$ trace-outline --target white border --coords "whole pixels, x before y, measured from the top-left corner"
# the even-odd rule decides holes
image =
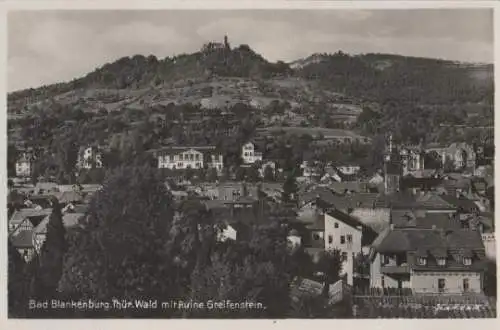
[[[495,8],[495,31],[500,31],[500,27],[498,16],[500,3],[495,1],[332,1],[312,0],[308,1],[242,0],[229,1],[195,0],[188,1],[176,0],[153,1],[149,0],[65,0],[15,0],[0,0],[0,93],[0,108],[5,110],[0,113],[0,135],[6,140],[6,68],[7,52],[6,33],[7,29],[6,12],[10,10],[57,10],[61,9],[84,10],[92,9],[101,10],[126,9],[130,10],[159,9],[189,9],[193,10],[206,9],[314,9],[320,10],[333,9],[383,9],[442,8]],[[1,215],[0,238],[4,245],[0,247],[1,266],[0,271],[0,280],[2,287],[0,298],[0,329],[58,329],[65,330],[114,328],[122,330],[133,329],[143,326],[155,329],[175,328],[180,329],[191,329],[196,327],[220,329],[229,328],[251,329],[257,326],[288,329],[292,328],[323,327],[371,329],[396,329],[405,328],[405,330],[451,328],[455,330],[476,328],[487,329],[500,328],[498,320],[475,319],[461,320],[312,320],[237,320],[232,321],[214,320],[52,320],[7,320],[6,289],[7,267],[6,245],[4,240],[7,236],[6,229],[6,211]],[[2,202],[6,205],[6,166],[2,165],[0,180],[2,187],[0,194]],[[500,32],[495,34],[495,63],[500,55]],[[0,159],[6,160],[6,141],[0,147]],[[495,124],[495,145],[500,144],[500,138]],[[495,65],[495,78],[500,77],[500,68]],[[495,159],[495,172],[500,170],[497,159]],[[500,98],[495,92],[495,104],[499,104]],[[497,242],[497,256],[500,251],[500,246]],[[497,191],[496,204],[500,205]]]

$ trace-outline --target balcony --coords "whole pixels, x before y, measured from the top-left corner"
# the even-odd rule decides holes
[[[408,265],[398,265],[400,266],[394,265],[384,265],[382,266],[381,267],[381,273],[390,274],[408,274],[410,273],[410,269]]]

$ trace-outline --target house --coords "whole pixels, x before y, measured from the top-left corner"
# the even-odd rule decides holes
[[[353,285],[354,261],[357,255],[362,252],[362,242],[363,224],[356,219],[340,211],[334,209],[330,209],[324,215],[324,241],[325,250],[332,250],[337,249],[341,252],[343,264],[342,269],[343,274],[345,274],[349,285]]]
[[[102,153],[99,146],[88,146],[84,147],[80,147],[78,154],[77,163],[77,169],[85,169],[100,168],[103,166],[102,159]]]
[[[52,209],[23,208],[24,209],[17,210],[13,213],[9,221],[8,227],[9,235],[14,235],[23,231],[28,230],[33,230],[46,216],[51,214]]]
[[[14,248],[19,252],[25,262],[29,262],[35,255],[35,251],[33,239],[33,230],[24,230],[20,232],[9,236],[9,239]]]
[[[217,185],[217,199],[227,201],[234,201],[241,197],[246,196],[255,197],[253,198],[258,198],[259,190],[257,186],[240,182],[225,182]]]
[[[402,146],[399,150],[403,167],[403,175],[417,171],[424,170],[424,160],[425,150],[420,146]]]
[[[46,238],[47,232],[47,227],[50,220],[50,215],[48,215],[32,230],[33,240],[33,246],[37,253],[40,253],[41,249]],[[63,224],[66,230],[68,230],[80,226],[80,220],[86,215],[83,213],[69,212],[71,213],[66,213],[62,215]]]
[[[39,195],[48,194],[59,191],[59,187],[57,183],[51,182],[38,182],[35,186],[33,192],[35,195]]]
[[[265,176],[265,174],[266,168],[270,168],[272,171],[274,177],[276,174],[277,166],[276,162],[272,161],[267,161],[263,163],[258,170],[259,172],[260,177],[264,178]]]
[[[448,146],[430,145],[426,148],[426,152],[436,152],[440,156],[443,167],[447,160],[451,160],[455,168],[455,169],[468,168],[474,168],[476,164],[476,153],[473,147],[464,142],[460,143],[453,143]]]
[[[343,164],[345,165],[336,166],[336,167],[342,174],[347,175],[353,175],[357,174],[360,170],[360,166],[359,165],[351,164]]]
[[[223,155],[217,152],[215,147],[209,146],[204,146],[202,147],[172,147],[153,150],[154,155],[158,158],[158,168],[166,168],[174,170],[181,169],[187,169],[189,168],[194,169],[213,168],[220,172],[223,170]]]
[[[242,146],[241,151],[241,157],[243,161],[244,164],[252,164],[258,161],[262,161],[263,157],[262,153],[257,151],[256,152],[256,147],[252,142],[248,142]]]
[[[470,230],[454,229],[396,228],[392,225],[379,235],[372,245],[370,275],[371,287],[380,288],[410,288],[416,293],[436,294],[441,293],[460,294],[469,292],[480,293],[482,289],[482,281],[485,264],[485,248],[479,232]]]
[[[15,169],[17,178],[18,177],[29,177],[31,174],[31,172],[33,160],[31,153],[25,152],[21,154],[21,156],[16,160]]]

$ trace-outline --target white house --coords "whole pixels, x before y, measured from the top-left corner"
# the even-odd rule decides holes
[[[220,172],[223,168],[223,155],[215,152],[215,147],[172,147],[172,148],[157,150],[156,153],[158,160],[158,168],[179,169],[185,169],[189,168],[196,169],[201,169],[207,167],[215,169]]]
[[[29,177],[31,173],[31,170],[32,160],[30,155],[26,153],[23,153],[19,159],[17,160],[15,165],[16,171],[16,176],[19,177]]]
[[[345,164],[346,165],[337,166],[337,168],[342,174],[347,175],[352,175],[356,174],[360,171],[360,167],[359,165]]]
[[[96,168],[100,168],[103,166],[102,161],[102,154],[99,150],[99,147],[93,146],[89,146],[87,147],[81,148],[78,154],[77,167],[87,169]]]
[[[341,251],[343,261],[342,272],[347,275],[347,284],[353,285],[354,261],[357,255],[362,252],[362,223],[356,219],[338,210],[330,210],[325,213],[325,232],[324,236],[325,244],[325,250],[332,250],[337,249]]]
[[[262,161],[262,153],[260,152],[255,151],[255,146],[252,142],[248,142],[242,146],[241,157],[245,165],[246,164],[252,164],[258,161]]]
[[[264,163],[263,163],[261,167],[258,169],[260,177],[264,178],[266,169],[267,167],[271,168],[272,171],[275,176],[276,174],[276,170],[277,166],[275,162],[273,161],[268,161]]]

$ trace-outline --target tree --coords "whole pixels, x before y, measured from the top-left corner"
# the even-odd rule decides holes
[[[455,164],[452,158],[446,157],[443,167],[444,172],[446,173],[450,173],[455,171],[456,169]]]
[[[211,169],[208,169],[207,178],[206,176],[207,181],[212,182],[213,182],[217,181],[218,177],[217,169],[213,168],[209,168]]]
[[[264,170],[263,176],[265,181],[271,182],[275,180],[275,174],[273,168],[270,166],[266,166]]]
[[[433,151],[424,154],[424,164],[426,169],[441,169],[442,167],[442,163],[441,158],[437,152]]]
[[[24,316],[27,302],[26,295],[25,297],[24,268],[25,264],[19,253],[9,239],[8,244],[8,311],[9,317],[20,317]]]
[[[320,255],[318,263],[318,271],[322,276],[324,284],[324,289],[323,293],[326,297],[329,291],[330,285],[336,283],[340,278],[340,273],[342,270],[342,258],[340,250],[336,249],[332,250],[325,251]]]
[[[297,183],[295,177],[293,173],[292,173],[287,176],[283,185],[283,189],[282,198],[283,203],[296,203],[297,199],[297,195],[298,189]]]
[[[121,167],[112,172],[103,185],[103,189],[95,194],[92,198],[83,228],[74,231],[70,236],[70,248],[64,260],[63,276],[58,287],[65,296],[76,298],[89,298],[110,301],[114,298],[120,299],[147,297],[151,299],[167,299],[175,295],[177,287],[172,285],[171,275],[172,260],[166,247],[172,222],[173,212],[170,195],[154,169],[144,166],[142,167]],[[127,309],[126,314],[131,315]],[[120,311],[115,312],[120,315]]]
[[[256,166],[252,166],[247,168],[246,169],[246,179],[250,182],[255,182],[259,181],[260,175],[257,167]]]
[[[191,278],[191,297],[198,301],[206,301],[207,299],[220,300],[244,301],[260,303],[266,308],[261,309],[239,310],[223,310],[217,311],[216,317],[260,317],[264,318],[275,317],[285,317],[289,309],[289,291],[291,260],[287,246],[285,233],[280,226],[255,226],[250,228],[249,239],[239,239],[235,241],[230,240],[219,244],[216,249],[211,255],[206,267],[195,269]],[[209,316],[201,311],[196,316]],[[209,315],[214,318],[214,311]]]
[[[66,231],[63,222],[61,207],[57,200],[54,198],[52,202],[52,210],[47,227],[46,239],[41,249],[40,264],[40,268],[42,276],[42,294],[48,299],[49,299],[55,296],[59,281],[62,275],[63,257],[67,250],[67,245],[65,237]]]

